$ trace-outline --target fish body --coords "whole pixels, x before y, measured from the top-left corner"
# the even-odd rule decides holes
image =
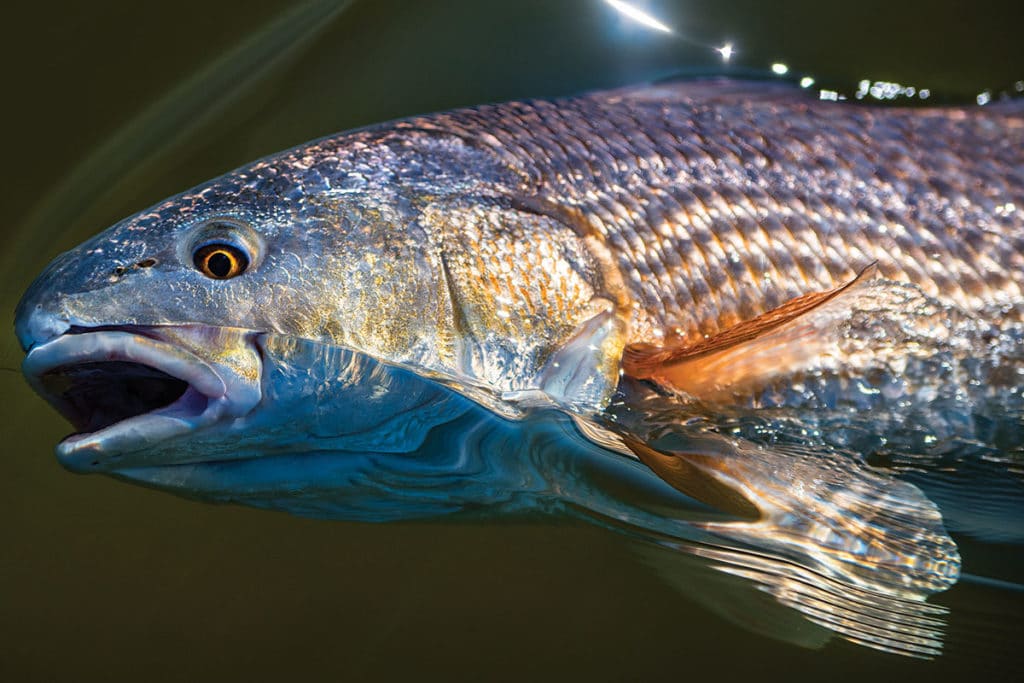
[[[569,223],[579,235],[597,237],[633,314],[629,342],[658,342],[668,335],[687,337],[711,334],[754,317],[805,293],[831,289],[851,280],[867,263],[877,263],[880,278],[914,283],[926,294],[975,313],[1019,317],[1024,290],[1024,117],[1022,107],[905,109],[841,105],[813,100],[785,86],[730,86],[714,82],[628,89],[563,101],[496,105],[409,121],[408,126],[454,134],[493,150],[521,179],[510,195]]]
[[[104,472],[193,495],[365,520],[429,515],[482,504],[581,510],[605,524],[704,543],[711,537],[771,553],[779,563],[759,566],[759,580],[783,592],[794,561],[820,576],[871,592],[916,600],[957,580],[960,559],[935,506],[914,487],[870,471],[862,462],[800,450],[773,450],[708,430],[687,432],[693,405],[764,407],[782,383],[823,386],[814,399],[837,408],[836,380],[849,381],[851,395],[901,396],[936,390],[933,372],[911,373],[897,391],[883,392],[883,380],[946,353],[947,369],[983,356],[989,364],[972,375],[950,370],[948,386],[996,384],[1017,397],[1024,288],[1024,107],[887,109],[816,101],[799,91],[774,85],[712,81],[641,86],[568,98],[488,105],[406,119],[324,138],[250,164],[140,212],[56,259],[27,291],[15,314],[27,378],[79,431],[58,445],[59,460],[75,471]],[[735,523],[682,521],[654,511],[682,504],[680,497],[729,511]],[[626,500],[601,490],[611,471],[616,482],[642,482]],[[550,441],[556,432],[579,445],[570,459]],[[851,627],[854,640],[875,638]]]
[[[971,314],[1019,322],[1024,285],[1024,118],[1020,107],[957,109],[887,109],[818,103],[786,87],[712,82],[640,87],[567,99],[492,105],[409,119],[321,140],[255,163],[137,215],[55,263],[27,295],[19,314],[19,332],[26,348],[64,325],[140,324],[145,314],[125,291],[141,280],[163,303],[159,324],[168,320],[276,331],[354,348],[386,361],[416,365],[433,376],[458,378],[513,413],[501,397],[545,387],[561,403],[592,411],[604,404],[615,387],[622,351],[627,345],[687,345],[763,314],[802,294],[836,288],[872,262],[883,280],[912,283],[930,297]],[[180,245],[159,244],[159,238],[180,240],[216,220],[254,233],[237,239],[260,241],[260,278],[210,284],[195,272],[158,284],[152,276],[189,263]],[[560,350],[591,377],[574,381],[550,369]],[[29,308],[41,296],[50,318],[31,318]],[[600,350],[584,360],[574,348],[584,344]]]

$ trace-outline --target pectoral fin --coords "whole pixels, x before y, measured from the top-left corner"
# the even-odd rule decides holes
[[[744,519],[755,520],[761,516],[760,510],[737,489],[721,483],[714,471],[714,456],[701,453],[696,449],[692,452],[665,452],[652,447],[628,434],[622,436],[622,441],[640,461],[672,487],[693,498],[723,511]]]
[[[757,317],[740,323],[698,343],[674,347],[634,346],[628,348],[623,358],[623,368],[626,374],[635,378],[651,380],[665,387],[706,400],[716,400],[732,393],[751,389],[781,374],[808,368],[832,349],[837,341],[836,330],[840,321],[848,317],[856,292],[862,284],[875,276],[876,266],[871,264],[845,285],[832,290],[803,295]]]
[[[811,621],[856,642],[887,651],[927,658],[941,653],[944,609],[923,603],[927,595],[950,588],[959,577],[960,559],[957,547],[944,528],[938,508],[915,486],[874,470],[845,454],[790,445],[760,447],[716,434],[690,433],[686,427],[675,427],[648,444],[620,430],[619,441],[666,482],[682,492],[739,518],[690,523],[713,535],[698,545],[676,544],[675,548],[706,558],[719,570],[757,583],[782,603],[804,614]]]

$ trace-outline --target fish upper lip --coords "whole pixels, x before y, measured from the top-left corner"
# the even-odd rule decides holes
[[[62,440],[56,447],[57,457],[64,466],[75,471],[94,471],[112,466],[124,454],[137,452],[167,439],[184,434],[214,423],[225,417],[238,417],[251,411],[260,398],[259,383],[243,382],[222,372],[195,354],[161,339],[156,328],[113,327],[84,328],[78,327],[31,347],[22,364],[23,372],[32,388],[60,411],[67,406],[62,397],[49,390],[43,383],[44,374],[63,368],[87,363],[122,362],[133,363],[157,370],[188,385],[184,392],[169,404],[125,418],[91,432],[75,433]]]

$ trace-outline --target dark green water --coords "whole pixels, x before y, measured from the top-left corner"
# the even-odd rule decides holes
[[[684,598],[635,557],[619,538],[594,527],[550,520],[372,525],[313,521],[249,509],[203,505],[105,479],[66,474],[51,455],[51,447],[69,428],[11,371],[0,371],[2,441],[6,446],[0,495],[4,550],[0,558],[0,674],[2,680],[358,679],[502,680],[517,679],[670,680],[688,677],[830,680],[897,679],[959,680],[970,674],[1005,675],[1018,668],[1017,635],[1024,604],[1021,594],[965,581],[934,601],[951,607],[948,655],[931,663],[906,660],[835,640],[821,651],[804,650],[748,633]],[[512,3],[363,1],[304,21],[286,2],[202,3],[190,0],[159,6],[137,3],[48,3],[5,17],[4,183],[3,309],[9,312],[33,275],[57,253],[129,213],[251,159],[327,133],[408,114],[515,97],[545,96],[634,82],[683,70],[722,68],[712,45],[735,43],[734,65],[765,69],[775,60],[852,94],[861,78],[895,81],[970,101],[979,93],[1024,79],[1021,3],[896,2],[649,2],[646,7],[678,30],[668,37],[625,23],[599,0]],[[968,573],[973,558],[991,558],[999,549],[958,536]],[[0,365],[13,370],[21,360],[12,333],[0,337]],[[1021,581],[1024,569],[1008,559],[1000,577]],[[56,189],[78,167],[71,183]]]

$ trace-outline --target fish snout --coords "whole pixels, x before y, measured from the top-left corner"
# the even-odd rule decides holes
[[[22,349],[26,353],[36,346],[43,344],[64,334],[71,328],[72,323],[69,316],[62,312],[55,311],[36,298],[31,296],[31,289],[21,301],[16,309],[15,316],[15,333]]]
[[[15,310],[15,333],[24,352],[54,339],[68,331],[73,325],[80,324],[70,312],[67,304],[76,289],[85,289],[95,286],[96,274],[92,272],[95,268],[77,249],[63,253],[50,262],[25,291]]]

